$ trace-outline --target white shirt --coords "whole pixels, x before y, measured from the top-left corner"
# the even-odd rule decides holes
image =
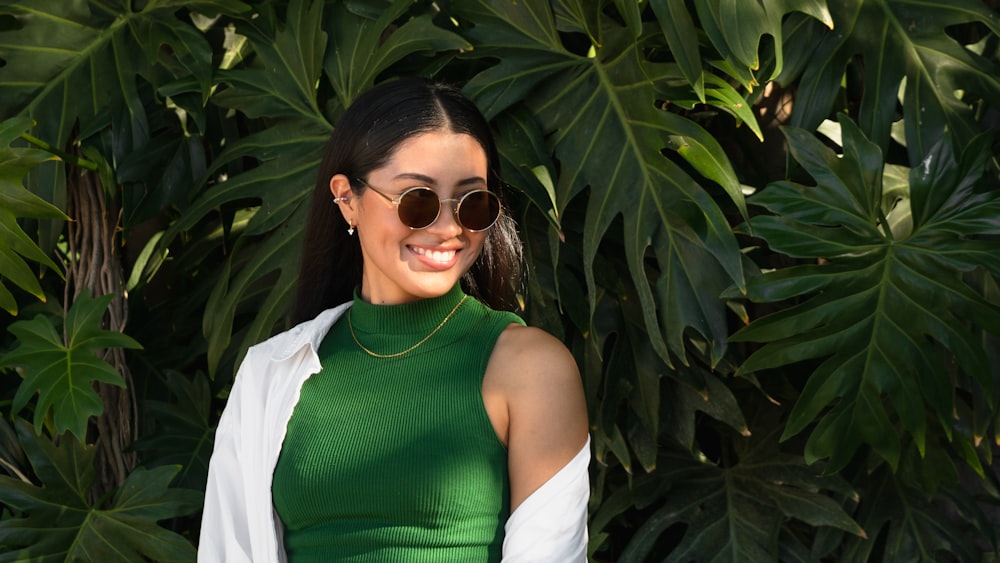
[[[227,403],[218,425],[209,472],[198,553],[198,562],[237,562],[276,563],[286,561],[282,540],[283,528],[272,504],[272,478],[287,427],[303,383],[322,368],[317,350],[330,328],[349,306],[350,301],[250,348],[239,369]],[[586,525],[589,484],[588,470],[590,454],[589,440],[572,460],[517,507],[506,523],[502,551],[504,563],[586,561],[588,535]]]

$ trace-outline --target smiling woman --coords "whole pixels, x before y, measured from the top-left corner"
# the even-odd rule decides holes
[[[488,124],[475,106],[457,90],[418,79],[403,79],[376,87],[358,98],[339,121],[326,148],[311,206],[298,293],[299,325],[248,350],[216,433],[199,552],[201,561],[581,561],[586,560],[589,442],[582,386],[574,359],[559,341],[504,310],[513,305],[519,278],[520,246],[512,220],[501,203],[499,161]]]
[[[416,135],[402,142],[385,165],[369,173],[368,180],[362,180],[360,194],[356,196],[347,175],[335,174],[330,181],[330,188],[348,224],[357,229],[365,270],[361,283],[361,297],[370,303],[391,304],[440,295],[455,285],[463,274],[471,268],[479,256],[487,235],[485,229],[471,230],[463,227],[456,213],[442,213],[432,205],[433,214],[426,213],[427,201],[448,205],[470,194],[484,193],[488,168],[485,152],[481,144],[469,134],[433,131]],[[375,183],[392,196],[369,187]],[[489,205],[488,200],[479,198],[480,205]],[[413,225],[415,217],[425,219]]]

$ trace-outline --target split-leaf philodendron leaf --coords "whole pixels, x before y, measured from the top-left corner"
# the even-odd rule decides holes
[[[30,320],[16,321],[8,330],[19,339],[19,347],[0,357],[0,367],[19,367],[23,377],[11,404],[12,412],[19,412],[33,395],[39,394],[34,409],[35,432],[39,432],[50,411],[57,433],[70,432],[82,440],[85,436],[89,418],[103,413],[103,403],[92,383],[101,382],[124,387],[123,376],[97,354],[104,349],[114,347],[137,349],[142,347],[134,339],[122,333],[101,329],[102,318],[113,296],[109,295],[94,299],[85,292],[77,296],[66,316],[63,331],[65,339],[48,316],[41,314]]]
[[[167,562],[191,561],[195,555],[193,546],[187,539],[158,525],[159,521],[192,513],[201,506],[201,492],[168,487],[179,468],[175,466],[165,466],[150,470],[139,468],[133,471],[108,500],[93,505],[88,499],[88,494],[96,479],[94,467],[95,446],[83,446],[70,434],[61,435],[57,446],[43,436],[36,435],[27,422],[18,420],[17,435],[39,481],[40,485],[0,475],[0,500],[14,515],[0,521],[0,544],[6,548],[0,555],[0,562],[31,561],[78,561],[123,562],[149,560]]]
[[[811,374],[790,415],[783,437],[794,436],[815,422],[804,451],[808,462],[830,457],[832,471],[844,466],[862,443],[869,445],[894,467],[899,461],[903,435],[909,434],[923,452],[929,414],[949,435],[954,413],[954,385],[941,350],[954,354],[958,368],[972,379],[971,393],[992,397],[994,392],[987,357],[978,342],[974,326],[1000,335],[1000,308],[980,297],[962,276],[982,266],[1000,275],[1000,246],[981,237],[1000,234],[1000,192],[980,190],[978,184],[989,158],[990,137],[982,135],[958,160],[953,156],[947,136],[909,174],[910,221],[892,223],[886,218],[894,212],[882,197],[883,162],[880,150],[847,118],[842,118],[844,153],[841,157],[804,130],[792,128],[785,130],[793,156],[818,185],[809,186],[787,181],[771,184],[750,201],[772,212],[753,218],[753,229],[774,250],[804,261],[801,265],[766,273],[748,283],[748,298],[764,303],[799,299],[800,303],[756,320],[733,336],[733,340],[767,343],[744,362],[740,370],[747,373],[808,360],[820,362]]]

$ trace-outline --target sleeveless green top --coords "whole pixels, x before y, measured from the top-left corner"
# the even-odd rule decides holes
[[[494,311],[468,297],[441,328],[414,350],[394,358],[376,358],[364,352],[351,335],[347,314],[330,329],[319,350],[323,370],[305,381],[290,420],[273,477],[272,489],[274,506],[285,527],[284,544],[290,562],[499,562],[504,525],[510,509],[506,451],[496,435],[482,401],[482,378],[498,335],[511,323],[524,324],[515,314]],[[465,296],[458,285],[443,297],[390,306],[369,305],[356,296],[349,317],[358,341],[371,351],[386,355],[406,350],[431,333]]]

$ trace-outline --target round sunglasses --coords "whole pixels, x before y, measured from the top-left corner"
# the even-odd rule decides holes
[[[431,188],[424,186],[416,186],[407,189],[400,194],[395,199],[372,186],[358,177],[357,181],[396,206],[398,217],[403,224],[411,229],[417,230],[429,227],[438,219],[442,205],[446,202],[454,203],[453,209],[457,222],[464,228],[473,232],[480,232],[488,229],[498,220],[501,210],[501,204],[497,195],[485,189],[478,189],[464,193],[461,197],[453,199],[442,199]]]

